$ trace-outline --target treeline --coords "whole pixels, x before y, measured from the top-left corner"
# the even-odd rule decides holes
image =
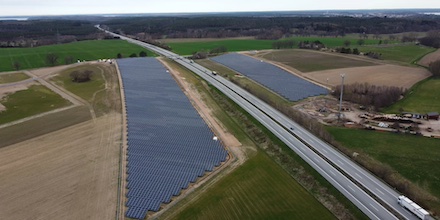
[[[75,41],[105,38],[104,34],[96,29],[91,22],[87,21],[59,20],[30,20],[28,21],[0,21],[0,47],[30,47],[62,43],[67,43]]]
[[[217,47],[210,50],[209,51],[205,50],[194,52],[191,57],[191,59],[203,59],[207,58],[211,56],[214,56],[225,53],[228,51],[227,47],[222,45],[222,46]]]
[[[436,48],[440,48],[440,31],[438,30],[434,31],[432,31],[428,32],[426,36],[422,38],[419,39],[419,42],[423,45]]]
[[[119,31],[122,33],[133,36],[139,33],[148,33],[152,39],[171,38],[223,38],[228,37],[251,36],[261,39],[278,39],[282,37],[295,35],[308,36],[312,35],[327,36],[343,36],[348,33],[371,34],[390,34],[406,32],[424,32],[436,29],[440,29],[440,18],[429,16],[424,16],[401,18],[389,18],[381,17],[365,18],[343,17],[226,17],[207,16],[203,17],[147,17],[125,18],[117,18],[102,22],[113,31]]]
[[[371,85],[367,83],[353,83],[355,84],[344,85],[343,94],[343,100],[344,100],[360,104],[366,106],[372,106],[377,110],[381,108],[389,106],[398,101],[405,91],[401,88],[392,86],[381,86]],[[341,90],[341,86],[336,86],[333,91],[332,95],[339,97]]]

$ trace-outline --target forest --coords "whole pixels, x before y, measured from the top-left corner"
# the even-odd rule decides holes
[[[268,39],[273,40],[293,36],[330,36],[337,37],[349,34],[358,34],[360,38],[366,38],[370,35],[377,36],[381,34],[391,34],[410,32],[425,32],[435,30],[440,30],[440,16],[421,15],[398,18],[394,17],[367,17],[339,16],[330,17],[320,16],[313,17],[285,16],[260,17],[256,16],[229,16],[206,15],[202,16],[181,16],[171,17],[161,16],[105,18],[89,20],[85,19],[79,20],[75,17],[60,19],[35,19],[24,21],[0,21],[0,47],[28,47],[95,39],[103,39],[107,37],[94,27],[99,22],[102,27],[119,33],[133,36],[143,41],[167,38],[218,38],[241,37],[254,37],[258,39]],[[399,40],[406,41],[412,41],[417,40],[408,35],[403,37]]]

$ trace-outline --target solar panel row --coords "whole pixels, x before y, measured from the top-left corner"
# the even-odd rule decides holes
[[[189,184],[221,164],[226,159],[227,153],[218,141],[213,140],[213,133],[190,103],[166,69],[155,58],[132,58],[130,59],[122,59],[117,61],[121,72],[126,100],[128,138],[127,163],[127,208],[126,217],[137,219],[144,219],[148,211],[159,211],[161,203],[169,203],[172,197],[179,195],[181,190],[187,188]]]
[[[212,58],[215,61],[243,74],[255,81],[261,84],[285,98],[291,101],[297,101],[308,97],[327,94],[327,90],[292,74],[280,68],[265,62],[262,62],[251,57],[235,53],[231,53]]]

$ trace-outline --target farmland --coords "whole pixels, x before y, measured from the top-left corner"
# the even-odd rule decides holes
[[[345,41],[349,41],[352,48],[360,47],[357,43],[357,42],[359,38],[355,36],[352,36],[348,35],[350,36],[340,37],[296,37],[288,38],[290,41],[290,39],[295,41],[296,42],[307,41],[311,42],[315,41],[319,41],[323,43],[326,47],[331,48],[342,47],[346,47],[344,44]],[[364,44],[367,45],[378,45],[380,40],[374,39],[364,39]],[[394,43],[397,41],[390,41],[390,43]]]
[[[275,163],[264,153],[260,151],[259,152],[231,174],[221,180],[199,198],[173,219],[335,219],[335,217],[329,212],[279,166]]]
[[[20,69],[29,69],[49,66],[46,62],[46,54],[53,53],[59,56],[57,64],[64,64],[66,58],[71,57],[75,63],[78,60],[84,61],[95,60],[107,58],[116,58],[118,53],[122,53],[123,57],[127,57],[133,53],[138,54],[142,51],[146,51],[146,49],[122,40],[95,40],[91,41],[83,41],[65,44],[54,45],[29,48],[0,48],[0,71],[8,71],[13,70],[13,63],[17,61],[20,63]],[[148,56],[152,56],[152,52],[148,52]]]
[[[404,99],[401,100],[392,106],[386,109],[386,112],[394,113],[398,113],[400,109],[407,112],[418,112],[422,113],[435,112],[440,112],[440,78],[430,78],[415,85],[407,94]]]
[[[113,65],[97,64],[102,71],[98,76],[102,77],[101,84],[105,84],[105,87],[90,84],[94,89],[87,89],[95,95],[88,103],[10,126],[0,129],[0,136],[1,142],[0,147],[0,175],[5,178],[0,178],[0,215],[5,219],[54,219],[58,218],[67,219],[109,219],[114,218],[116,210],[118,179],[119,155],[122,125],[121,108],[117,76]],[[102,113],[91,121],[91,112]],[[35,85],[30,87],[35,94],[41,94],[33,89]],[[48,68],[47,72],[52,73],[53,68]],[[44,70],[38,70],[39,74],[43,74]],[[40,104],[33,104],[34,108]]]
[[[255,54],[256,57],[261,57],[268,60],[281,63],[285,65],[290,66],[302,72],[309,72],[323,70],[343,68],[353,67],[368,66],[378,65],[372,62],[356,59],[341,56],[337,56],[333,54],[324,53],[310,50],[297,50],[285,50],[265,51]]]
[[[208,51],[215,48],[222,46],[226,47],[230,51],[238,51],[259,50],[272,49],[272,44],[276,40],[266,40],[244,39],[238,39],[216,40],[210,39],[205,41],[204,39],[192,39],[192,41],[188,40],[184,41],[180,40],[167,40],[166,44],[171,47],[173,52],[182,55],[190,55],[198,51]],[[282,40],[292,40],[297,43],[301,41],[313,41],[318,40],[325,44],[326,46],[331,48],[340,47],[344,46],[344,41],[351,40],[353,46],[358,39],[352,38],[345,38],[323,37],[293,37],[291,38],[287,38]],[[366,45],[372,45],[377,44],[379,40],[366,39],[365,42]]]
[[[366,46],[359,47],[360,51],[365,53],[370,51],[373,52],[382,54],[382,59],[387,60],[397,61],[409,64],[414,62],[421,58],[425,55],[429,53],[434,51],[435,49],[427,47],[414,45],[392,45],[372,46]]]
[[[377,85],[396,86],[398,87],[409,88],[418,82],[432,75],[428,70],[422,68],[389,64],[375,60],[360,56],[321,52],[317,51],[292,49],[294,50],[261,51],[255,54],[254,56],[263,58],[281,65],[298,75],[327,86],[335,86],[339,84],[341,80],[340,75],[342,73],[346,74],[345,81],[348,84],[357,82],[362,83],[367,83]],[[399,78],[399,80],[394,79]]]
[[[436,139],[426,138],[411,135],[377,132],[362,130],[329,127],[328,129],[338,142],[342,143],[346,147],[360,153],[360,155],[367,154],[384,164],[391,166],[394,170],[420,187],[430,192],[439,199],[440,197],[440,167],[433,165],[439,163],[440,153],[437,148],[440,144],[440,140]],[[438,201],[424,201],[432,207],[434,211],[439,212],[440,202]]]
[[[192,42],[170,43],[166,44],[171,47],[173,52],[182,55],[190,55],[198,51],[208,51],[217,47],[224,46],[230,51],[240,51],[255,50],[272,49],[272,40],[242,40],[230,39],[232,40],[226,40],[210,41],[204,42],[202,41]]]

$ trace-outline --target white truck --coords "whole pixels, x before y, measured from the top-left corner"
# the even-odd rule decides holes
[[[418,217],[423,220],[426,220],[431,219],[430,216],[430,215],[426,210],[422,208],[411,200],[405,196],[401,195],[402,196],[399,196],[397,200],[400,205],[408,210]]]

